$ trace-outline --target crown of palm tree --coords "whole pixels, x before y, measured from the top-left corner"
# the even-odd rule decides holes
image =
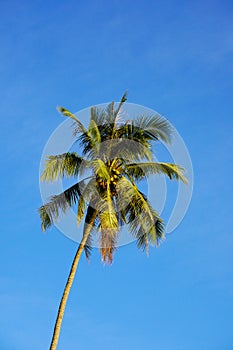
[[[56,221],[61,213],[65,213],[68,208],[77,205],[77,220],[78,224],[85,219],[84,231],[87,224],[91,225],[84,248],[87,258],[91,255],[92,238],[94,234],[100,234],[100,250],[103,261],[112,262],[113,254],[117,244],[118,233],[124,224],[136,239],[138,247],[148,250],[149,244],[157,244],[164,236],[164,223],[145,196],[138,188],[138,183],[149,175],[156,174],[166,174],[170,179],[181,180],[186,183],[186,179],[183,174],[183,168],[175,164],[168,163],[154,162],[152,147],[153,143],[159,140],[169,144],[171,138],[172,128],[167,120],[158,115],[146,116],[140,116],[130,121],[120,120],[119,116],[122,106],[127,99],[125,92],[118,106],[111,102],[104,110],[94,107],[90,109],[90,123],[87,129],[76,116],[63,107],[57,108],[63,115],[74,120],[73,126],[74,134],[82,150],[82,154],[78,155],[75,151],[47,157],[45,168],[41,177],[41,181],[53,181],[65,177],[72,177],[79,179],[88,170],[90,176],[78,181],[72,186],[60,194],[51,197],[49,201],[38,209],[42,223],[42,230],[46,230]]]

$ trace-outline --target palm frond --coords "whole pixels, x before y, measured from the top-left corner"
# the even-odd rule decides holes
[[[119,158],[123,159],[127,162],[141,161],[146,159],[148,160],[152,160],[152,152],[150,148],[137,141],[133,140],[121,139],[113,139],[101,144],[100,150],[101,154],[108,154],[109,159]]]
[[[46,210],[46,207],[45,206],[41,206],[38,210],[40,216],[41,222],[41,227],[42,231],[44,231],[51,226],[53,222],[49,215],[48,214]]]
[[[115,132],[117,127],[117,122],[119,114],[123,104],[127,101],[127,90],[123,95],[116,109],[114,109],[114,102],[111,102],[105,109],[105,125],[108,125],[108,136],[111,138],[113,138]]]
[[[75,121],[73,124],[73,135],[76,136],[79,134],[79,136],[78,140],[83,148],[83,153],[84,155],[89,153],[89,155],[94,154],[96,157],[95,148],[97,137],[101,136],[98,133],[98,129],[97,125],[94,120],[91,119],[91,124],[89,129],[88,131],[85,127],[76,116],[66,109],[62,107],[57,107],[58,111],[62,113],[65,116],[70,118]],[[95,122],[95,126],[94,128],[94,124]]]
[[[147,230],[143,228],[143,224],[140,228],[139,226],[136,234],[137,242],[137,246],[148,253],[149,249],[149,244],[154,245],[159,245],[161,239],[164,239],[164,225],[163,220],[155,215],[154,218],[154,226],[151,226],[151,228],[148,235]]]
[[[103,125],[106,121],[106,114],[105,110],[102,109],[97,107],[91,107],[90,112],[90,120],[92,120],[97,124],[95,125],[99,126]]]
[[[114,111],[113,116],[113,133],[115,132],[116,128],[117,119],[119,115],[121,109],[123,105],[127,100],[127,93],[128,93],[126,90],[121,98],[120,102],[116,110]]]
[[[92,237],[92,233],[91,231],[88,237],[85,245],[84,248],[85,255],[87,260],[89,261],[92,251],[92,247],[93,241]],[[94,232],[94,227],[93,230]]]
[[[128,91],[126,90],[122,96],[119,104],[118,107],[115,112],[115,115],[116,117],[119,112],[124,103],[127,101],[127,97]]]
[[[65,176],[68,177],[74,176],[78,176],[81,164],[84,166],[87,162],[75,152],[71,153],[68,153],[70,152],[58,155],[51,155],[47,157],[45,164],[45,168],[41,176],[40,180],[43,181],[54,181]]]
[[[80,132],[81,133],[86,132],[86,128],[85,127],[80,121],[77,117],[68,110],[63,107],[59,106],[58,105],[57,109],[63,116],[68,117],[75,121],[76,131],[76,132]]]
[[[148,243],[154,244],[158,243],[161,238],[163,238],[164,232],[163,222],[156,211],[154,210],[149,202],[145,196],[137,187],[137,186],[130,182],[127,178],[123,176],[119,181],[117,185],[117,194],[118,192],[117,201],[118,201],[117,206],[120,207],[124,214],[127,219],[127,223],[129,227],[130,232],[137,238],[138,246],[148,249]]]
[[[78,142],[82,149],[82,154],[85,156],[89,159],[93,159],[98,157],[99,155],[99,150],[101,142],[101,136],[100,132],[99,127],[94,120],[91,119],[90,122],[88,130],[80,134],[76,141],[77,142]],[[76,132],[74,128],[74,136],[76,136]]]
[[[80,195],[81,195],[82,187],[85,186],[85,182],[86,181],[82,180],[69,188],[63,192],[57,195],[51,196],[49,202],[48,202],[41,207],[39,209],[39,213],[42,213],[41,217],[43,226],[45,228],[49,227],[51,225],[45,224],[49,222],[48,219],[49,217],[51,224],[55,219],[56,221],[61,213],[65,213],[67,209],[77,203],[78,200]]]
[[[95,177],[91,177],[90,181],[85,185],[82,189],[78,203],[77,216],[77,220],[78,226],[79,226],[84,216],[86,208],[88,204],[92,199],[92,203],[96,197],[97,198],[98,198],[98,194],[97,185]]]
[[[105,125],[109,125],[113,126],[114,122],[114,101],[112,101],[112,102],[108,104],[104,111],[105,115],[105,119],[104,123]],[[109,136],[111,136],[111,133],[109,133]]]
[[[88,133],[90,136],[94,145],[97,149],[98,152],[100,146],[101,140],[101,136],[100,132],[98,128],[98,126],[94,120],[90,120],[89,129],[88,128]]]
[[[138,180],[145,178],[147,176],[154,174],[163,174],[167,175],[170,179],[181,180],[186,184],[187,184],[187,180],[183,174],[184,170],[183,168],[175,164],[170,163],[158,162],[145,162],[141,163],[128,164],[124,167],[126,168],[126,173],[127,173],[133,177]]]
[[[132,122],[132,124],[136,126],[138,129],[143,131],[144,135],[152,140],[162,140],[166,143],[169,143],[171,140],[171,136],[173,129],[170,123],[166,119],[161,116],[157,114],[158,115],[148,116],[139,116],[135,118]]]
[[[131,144],[130,143],[140,146],[141,150],[140,155],[140,159],[147,158],[145,159],[151,160],[152,158],[152,143],[151,145],[152,137],[147,135],[149,134],[144,130],[142,129],[132,123],[128,122],[127,122],[118,127],[115,133],[115,137],[119,139],[125,141],[123,142]],[[145,153],[145,155],[142,154]]]
[[[99,156],[99,150],[101,142],[101,136],[100,132],[99,127],[93,119],[91,119],[90,122],[88,130],[80,134],[80,135],[77,140],[83,150],[82,153],[88,157],[89,159],[93,159]],[[76,132],[74,128],[74,135],[76,135]]]
[[[81,195],[78,202],[77,217],[77,222],[78,226],[79,226],[84,216],[86,208],[86,203],[84,199],[84,197],[85,196]]]
[[[86,132],[80,134],[80,135],[77,140],[77,141],[82,149],[82,154],[87,156],[87,158],[92,159],[97,156],[96,152],[95,143],[90,134],[87,130]],[[74,132],[75,134],[75,131]]]

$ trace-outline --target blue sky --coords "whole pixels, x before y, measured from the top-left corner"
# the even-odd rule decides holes
[[[102,265],[98,252],[94,250],[90,265],[82,258],[68,303],[58,349],[123,349],[196,350],[231,350],[233,346],[232,324],[233,290],[232,270],[233,256],[232,217],[230,210],[232,202],[231,195],[232,104],[233,6],[232,1],[123,1],[67,1],[2,1],[0,5],[1,13],[0,87],[1,91],[1,189],[2,193],[1,212],[1,309],[0,348],[6,350],[47,349],[51,338],[58,304],[77,245],[65,237],[54,228],[42,235],[36,209],[41,205],[38,181],[39,162],[45,144],[52,131],[63,121],[54,107],[62,105],[75,112],[90,105],[113,100],[118,101],[125,89],[129,89],[129,101],[147,106],[165,115],[177,128],[189,149],[194,167],[195,181],[193,197],[188,213],[178,228],[166,240],[159,249],[151,249],[149,259],[132,244],[118,249],[112,267]]]

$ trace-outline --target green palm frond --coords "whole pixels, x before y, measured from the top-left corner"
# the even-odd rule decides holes
[[[41,176],[41,181],[54,181],[65,176],[68,177],[74,176],[78,176],[81,164],[84,166],[87,165],[87,161],[86,161],[76,153],[75,152],[71,153],[68,153],[70,152],[58,155],[52,155],[47,157],[45,164],[45,168]]]
[[[98,197],[97,185],[95,177],[91,177],[90,181],[84,186],[83,187],[81,191],[80,196],[78,203],[77,216],[77,222],[79,226],[84,216],[86,208],[88,204],[91,200],[92,198],[92,202],[95,198],[99,198]]]
[[[105,115],[105,117],[104,124],[107,125],[107,124],[113,126],[115,117],[114,116],[114,103],[112,100],[112,102],[108,104],[104,111]],[[109,137],[111,134],[112,133],[109,133]]]
[[[123,159],[127,162],[141,161],[146,159],[148,160],[152,160],[152,152],[148,145],[144,145],[140,142],[128,139],[114,139],[102,144],[100,149],[101,153],[102,154],[103,154],[107,153],[109,158],[111,159],[115,158],[119,158]]]
[[[117,196],[118,205],[124,212],[125,217],[126,217],[130,232],[137,238],[138,246],[148,249],[148,243],[154,244],[158,243],[161,238],[163,238],[164,232],[163,222],[157,213],[153,208],[142,192],[140,192],[136,185],[123,176],[119,181],[117,185],[117,189],[118,197]]]
[[[122,96],[118,107],[116,111],[116,113],[117,115],[120,110],[122,106],[127,100],[128,91],[126,90]]]
[[[100,132],[98,128],[98,126],[94,120],[90,120],[90,122],[88,132],[92,139],[94,143],[95,144],[99,145],[101,142],[101,136]]]
[[[84,248],[85,255],[87,260],[89,260],[91,255],[92,250],[93,238],[92,240],[93,232],[91,232],[90,233],[88,237],[85,245]],[[94,226],[92,230],[93,231],[94,231]]]
[[[56,221],[61,213],[65,213],[67,209],[77,203],[78,200],[80,195],[81,195],[82,187],[85,186],[85,182],[86,181],[82,180],[69,188],[63,192],[57,195],[51,196],[49,201],[45,204],[39,208],[39,212],[42,222],[42,227],[45,229],[49,227],[50,225],[48,224],[50,219],[51,224],[54,220]]]
[[[155,115],[153,116],[140,116],[135,118],[132,122],[132,124],[136,126],[139,130],[143,131],[144,135],[154,141],[162,139],[165,143],[169,143],[171,140],[171,135],[173,130],[171,124],[166,119],[159,115]]]
[[[89,132],[87,131],[83,133],[78,137],[77,141],[82,149],[82,154],[86,156],[90,159],[92,159],[96,157],[97,156],[96,151],[94,140],[92,138]],[[75,135],[75,131],[74,129],[74,133]]]
[[[183,174],[184,170],[183,168],[175,164],[170,163],[156,162],[146,162],[142,163],[126,164],[126,172],[130,175],[139,180],[144,178],[147,176],[154,174],[163,174],[167,175],[170,179],[181,180],[186,184],[187,184],[187,180]]]
[[[84,197],[85,196],[81,195],[79,200],[78,203],[77,216],[77,220],[78,226],[79,226],[84,216],[86,208],[86,203],[84,199]]]
[[[42,231],[44,231],[51,226],[53,222],[49,215],[48,214],[46,210],[46,206],[42,205],[44,206],[41,206],[38,210],[40,216],[41,222],[41,227]]]
[[[119,113],[123,105],[127,100],[127,91],[125,91],[116,109],[114,109],[114,102],[112,102],[106,107],[105,112],[106,114],[105,121],[112,126],[112,130],[113,132],[116,125],[116,121]]]
[[[149,244],[158,246],[160,242],[160,240],[164,238],[164,225],[163,220],[159,217],[155,216],[154,219],[154,226],[151,226],[151,227],[148,234],[146,229],[142,228],[142,226],[138,228],[138,230],[136,233],[137,242],[137,246],[143,250],[149,251]]]
[[[139,142],[144,145],[148,147],[149,143],[149,141],[152,139],[146,134],[145,134],[144,130],[139,128],[138,126],[133,123],[135,122],[126,121],[128,122],[126,122],[118,127],[116,133],[117,137],[121,139],[122,138]]]
[[[57,109],[63,116],[68,117],[75,121],[76,131],[77,132],[84,133],[86,132],[86,128],[85,127],[75,115],[68,110],[63,107],[59,106],[58,105]]]
[[[127,122],[122,125],[119,126],[116,131],[116,138],[122,140],[126,143],[130,143],[132,140],[132,146],[133,144],[137,147],[136,148],[140,146],[142,155],[139,156],[142,161],[143,157],[149,160],[152,160],[152,141],[153,139],[145,130],[141,129],[137,126],[132,123]],[[145,153],[145,156],[143,156],[143,153]]]
[[[99,155],[99,151],[101,143],[101,136],[100,132],[99,127],[93,119],[91,119],[90,122],[88,130],[80,134],[78,139],[77,140],[83,150],[83,152],[82,150],[83,155],[87,155],[89,159],[93,159],[98,157]],[[74,135],[76,135],[76,132],[74,128]]]
[[[106,122],[106,114],[105,110],[102,109],[95,106],[90,108],[90,120],[93,120],[95,122],[98,127],[102,125]]]
[[[117,129],[117,122],[120,110],[121,110],[122,106],[127,99],[127,92],[125,92],[122,97],[116,109],[114,109],[115,104],[112,102],[108,104],[104,111],[105,112],[105,116],[104,121],[101,128],[100,128],[102,132],[102,141],[107,140],[105,139],[110,139],[114,138],[115,133]]]
[[[116,110],[114,111],[113,116],[113,132],[114,134],[117,126],[117,124],[116,126],[118,116],[123,105],[127,100],[127,93],[129,92],[125,91]]]

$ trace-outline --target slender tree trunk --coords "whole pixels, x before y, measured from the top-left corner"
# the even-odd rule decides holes
[[[66,305],[70,290],[72,286],[75,275],[80,258],[87,240],[89,235],[92,228],[93,223],[95,219],[96,215],[94,215],[87,225],[85,222],[83,239],[80,243],[72,264],[67,282],[65,287],[59,307],[56,321],[55,325],[52,339],[50,347],[50,350],[56,350],[57,348],[62,322]]]

